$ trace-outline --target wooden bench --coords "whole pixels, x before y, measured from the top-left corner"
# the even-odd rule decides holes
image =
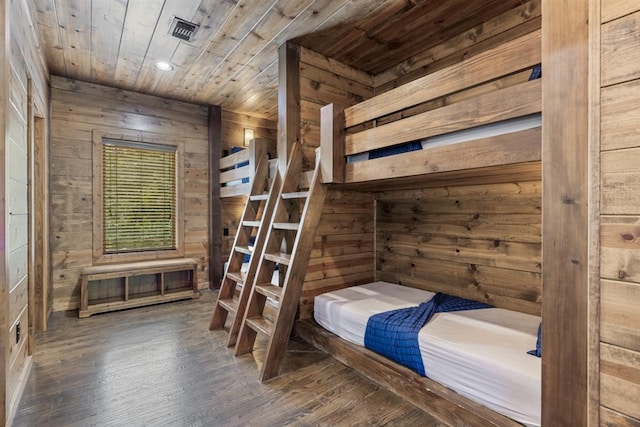
[[[175,259],[96,266],[84,268],[81,273],[81,304],[78,317],[85,318],[94,314],[184,299],[196,298],[200,296],[197,285],[197,261],[192,258]]]

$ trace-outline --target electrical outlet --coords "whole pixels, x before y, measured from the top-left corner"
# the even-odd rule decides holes
[[[19,321],[16,326],[16,342],[17,344],[20,340],[21,334],[21,325]]]

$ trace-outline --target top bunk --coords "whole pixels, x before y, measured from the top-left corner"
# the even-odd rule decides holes
[[[231,147],[230,152],[220,159],[219,167],[220,197],[223,198],[249,195],[252,185],[260,159],[269,162],[269,176],[273,176],[277,161],[276,155],[276,144],[275,140],[264,138],[257,138],[252,139],[248,147]]]
[[[540,31],[536,31],[347,108],[334,104],[321,108],[321,137],[323,182],[337,184],[384,185],[384,183],[437,181],[493,176],[526,175],[533,180],[540,177],[541,143],[541,54]]]

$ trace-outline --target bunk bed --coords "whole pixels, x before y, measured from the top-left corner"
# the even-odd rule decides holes
[[[321,145],[323,181],[338,188],[372,191],[472,182],[507,182],[522,179],[539,180],[541,176],[541,55],[540,32],[536,31],[347,108],[332,104],[321,109]],[[526,353],[539,345],[540,317],[527,310],[507,310],[498,306],[481,315],[465,312],[435,317],[420,330],[420,336],[428,337],[423,357],[427,378],[362,346],[365,326],[370,316],[378,313],[421,304],[432,297],[433,293],[413,290],[390,284],[373,283],[362,287],[350,287],[315,297],[314,319],[298,321],[297,331],[302,337],[366,376],[451,425],[540,425],[540,358]],[[477,342],[475,347],[466,342],[443,339],[443,334],[466,336],[472,340],[487,336],[510,345],[497,346],[483,357],[487,363],[481,369],[470,355],[491,344]],[[464,376],[485,375],[485,385],[468,385],[450,372]],[[494,369],[511,358],[510,375]],[[455,323],[464,324],[459,335],[451,330]],[[519,392],[525,399],[508,403]],[[466,355],[455,353],[454,347],[467,351]],[[493,392],[482,388],[493,382]],[[436,365],[447,366],[443,371],[437,371]]]
[[[252,180],[255,174],[259,159],[266,156],[269,160],[269,166],[270,176],[272,176],[276,166],[277,161],[276,156],[276,144],[274,140],[263,138],[258,138],[251,140],[249,147],[231,147],[220,160],[219,166],[220,178],[220,197],[223,198],[249,195],[251,187]]]
[[[541,159],[541,79],[529,79],[540,60],[540,32],[534,32],[452,66],[433,73],[348,108],[330,104],[321,109],[321,137],[323,182],[335,184],[379,184],[390,179],[395,187],[411,181],[424,181],[426,174],[446,182],[454,176],[473,176],[495,172],[508,173],[515,168],[511,165],[529,165],[533,171]],[[517,166],[518,170],[524,172],[527,167]]]

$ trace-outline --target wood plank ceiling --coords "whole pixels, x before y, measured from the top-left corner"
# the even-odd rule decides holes
[[[42,33],[44,50],[52,74],[129,90],[202,104],[217,104],[228,110],[273,119],[277,117],[277,51],[280,44],[291,39],[304,46],[373,74],[379,73],[411,58],[416,52],[425,50],[492,17],[525,2],[525,0],[182,0],[35,0],[38,25]],[[170,36],[169,29],[174,15],[200,25],[193,40],[186,42]],[[174,67],[173,71],[163,72],[154,67],[157,61],[169,61]]]

